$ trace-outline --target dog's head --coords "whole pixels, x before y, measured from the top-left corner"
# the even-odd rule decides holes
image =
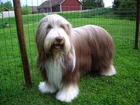
[[[59,52],[60,54],[60,52],[66,54],[68,53],[71,48],[71,40],[70,42],[71,29],[72,29],[71,25],[67,20],[60,16],[55,14],[51,14],[53,15],[48,15],[42,19],[40,21],[37,28],[36,35],[36,42],[38,50],[38,52],[44,52],[50,54],[52,53],[55,54]]]

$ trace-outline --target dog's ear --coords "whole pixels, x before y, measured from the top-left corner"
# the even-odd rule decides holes
[[[68,35],[71,35],[72,27],[73,26],[69,23],[65,26],[67,26],[66,31],[67,33],[68,31]]]
[[[68,35],[70,36],[71,34],[72,29],[72,25],[68,22],[66,24],[62,24],[61,26],[65,31],[67,34]]]
[[[44,44],[44,41],[46,37],[46,32],[47,32],[46,28],[48,24],[48,19],[49,18],[45,17],[43,18],[42,18],[38,24],[36,31],[35,38],[35,42],[37,47],[38,53],[40,53],[44,52],[44,46],[43,48]]]

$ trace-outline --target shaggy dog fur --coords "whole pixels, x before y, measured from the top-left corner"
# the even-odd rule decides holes
[[[36,44],[38,52],[37,57],[37,66],[39,69],[41,73],[44,80],[44,82],[40,82],[39,86],[39,90],[43,93],[53,93],[57,92],[56,97],[58,100],[62,101],[69,102],[76,98],[79,92],[78,85],[78,81],[80,76],[80,72],[83,71],[95,71],[99,72],[99,74],[107,76],[115,75],[116,71],[112,63],[113,53],[113,41],[111,37],[107,31],[102,28],[98,26],[92,25],[88,25],[72,29],[71,24],[64,18],[58,15],[54,14],[47,16],[40,20],[40,21],[37,28],[36,35]]]

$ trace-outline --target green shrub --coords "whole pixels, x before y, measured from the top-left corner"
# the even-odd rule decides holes
[[[30,13],[32,13],[32,9],[31,11],[30,7],[26,6],[24,6],[20,9],[22,10],[22,15],[32,14]]]
[[[99,9],[95,9],[84,11],[82,13],[82,17],[86,18],[90,18],[94,16],[105,15],[110,14],[112,10],[111,8],[97,8]]]

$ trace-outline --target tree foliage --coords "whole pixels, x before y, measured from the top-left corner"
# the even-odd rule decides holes
[[[23,6],[21,9],[22,11],[22,15],[25,15],[33,13],[32,12],[31,8],[26,5],[27,6]]]
[[[83,7],[82,5],[83,9],[92,9],[101,7],[105,7],[104,6],[103,0],[83,0],[81,1],[83,5]]]
[[[12,3],[9,1],[5,2],[0,2],[0,14],[2,17],[2,22],[3,26],[4,24],[3,12],[2,12],[4,7],[5,8],[6,8],[10,10],[13,10]]]
[[[120,16],[123,17],[128,17],[132,18],[136,17],[136,1],[138,0],[114,0],[113,5],[113,9],[115,14]]]
[[[3,3],[5,2],[0,2],[0,13],[4,7],[10,10],[14,10],[13,9],[11,1],[6,1],[8,2]]]

